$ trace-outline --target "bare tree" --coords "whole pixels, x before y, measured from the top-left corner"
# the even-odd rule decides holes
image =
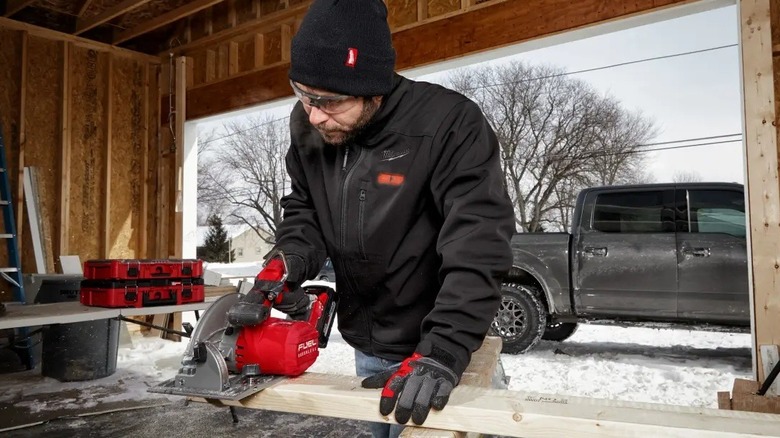
[[[642,154],[638,153],[639,144],[653,136],[652,124],[641,116],[629,114],[613,99],[599,95],[584,82],[568,77],[559,69],[547,66],[529,66],[519,61],[509,64],[456,71],[448,77],[450,86],[470,97],[479,104],[496,133],[501,146],[502,164],[508,191],[515,205],[517,226],[526,232],[567,228],[577,191],[596,182],[611,184],[628,180],[641,169]]]
[[[224,185],[224,176],[217,171],[215,166],[218,160],[216,147],[220,139],[215,130],[198,132],[197,151],[198,155],[197,178],[197,204],[198,224],[207,225],[211,216],[227,217],[233,210],[220,188]]]
[[[250,117],[243,121],[233,121],[223,125],[224,135],[219,136],[219,142],[205,172],[207,179],[204,183],[212,198],[224,200],[229,210],[227,217],[230,222],[247,224],[267,243],[273,243],[276,229],[282,218],[281,198],[290,190],[290,183],[286,171],[285,156],[289,143],[289,128],[284,120],[274,119],[267,117]]]
[[[691,170],[685,170],[683,171],[677,171],[673,174],[672,178],[672,182],[679,183],[700,182],[703,181],[702,177],[697,171]]]

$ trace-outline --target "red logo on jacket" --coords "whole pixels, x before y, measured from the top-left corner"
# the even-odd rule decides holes
[[[346,66],[353,68],[355,67],[357,61],[358,51],[356,48],[349,48],[348,51],[348,55],[346,60],[345,63]]]

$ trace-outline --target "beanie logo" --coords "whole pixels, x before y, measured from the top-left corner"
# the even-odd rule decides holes
[[[355,48],[349,48],[348,51],[348,55],[346,60],[345,65],[351,68],[354,68],[356,64],[357,60],[358,50]]]

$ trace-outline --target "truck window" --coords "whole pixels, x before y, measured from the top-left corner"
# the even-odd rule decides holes
[[[597,196],[594,208],[593,221],[593,229],[598,231],[614,233],[658,233],[673,230],[673,225],[664,226],[664,212],[663,191],[654,191],[603,193]]]
[[[744,196],[741,192],[730,190],[688,190],[690,208],[689,213],[690,222],[689,226],[690,232],[699,233],[722,233],[740,237],[746,237],[746,228],[744,206]]]

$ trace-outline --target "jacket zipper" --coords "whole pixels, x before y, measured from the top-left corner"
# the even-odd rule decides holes
[[[364,219],[366,199],[366,194],[365,183],[363,183],[360,191],[359,198],[359,218],[358,241],[359,249],[362,260],[367,260],[364,243]]]
[[[352,166],[347,171],[347,160],[349,153],[349,146],[345,151],[345,156],[342,170],[346,171],[346,173],[343,181],[341,197],[342,201],[341,212],[341,225],[340,229],[341,235],[341,240],[340,245],[343,251],[346,249],[346,245],[347,223],[346,219],[348,200],[347,194],[350,180],[354,170],[357,166],[362,156],[362,147],[356,146],[358,150],[358,155]]]

